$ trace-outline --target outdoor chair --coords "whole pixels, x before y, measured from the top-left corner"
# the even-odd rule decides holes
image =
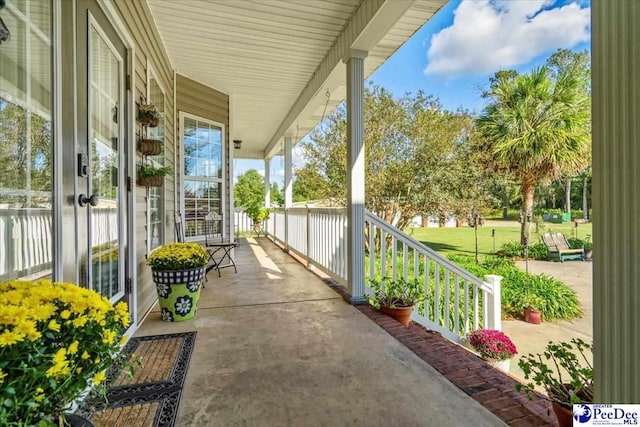
[[[175,224],[176,242],[185,242],[185,238],[184,227],[181,216],[180,212],[176,212],[175,217]]]
[[[584,248],[571,249],[565,236],[561,233],[544,233],[542,240],[547,248],[549,254],[548,259],[563,262],[566,260],[576,259],[585,260]]]
[[[213,269],[218,271],[219,277],[221,276],[220,269],[232,266],[237,274],[237,269],[231,251],[237,246],[237,242],[233,241],[224,241],[222,236],[221,229],[222,218],[220,214],[216,212],[209,212],[205,217],[205,247],[209,253],[210,262],[206,269],[206,273]]]

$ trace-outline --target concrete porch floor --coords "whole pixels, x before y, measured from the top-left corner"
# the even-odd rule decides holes
[[[177,323],[162,322],[158,310],[153,310],[137,331],[136,336],[192,331],[198,331],[195,345],[180,404],[177,426],[490,426],[505,425],[500,419],[452,384],[438,372],[344,300],[314,275],[268,240],[242,239],[235,253],[238,273],[225,268],[220,279],[215,271],[210,272],[202,292],[197,315],[193,320]]]

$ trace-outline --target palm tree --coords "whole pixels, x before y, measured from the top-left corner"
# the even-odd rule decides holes
[[[551,71],[546,65],[521,75],[514,71],[500,71],[490,80],[490,91],[482,95],[490,101],[475,122],[484,138],[481,148],[491,155],[494,169],[499,173],[515,178],[520,182],[523,199],[523,211],[531,217],[533,213],[534,192],[536,184],[549,181],[559,177],[578,173],[588,166],[590,159],[590,101],[581,75],[570,67]],[[523,222],[520,241],[525,242],[526,230]]]

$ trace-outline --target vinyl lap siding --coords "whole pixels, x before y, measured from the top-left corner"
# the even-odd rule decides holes
[[[144,99],[147,92],[147,60],[148,60],[165,90],[165,165],[174,168],[174,128],[175,118],[173,114],[173,70],[161,40],[147,3],[143,1],[117,1],[113,3],[135,43],[135,76],[132,76],[133,91],[136,103],[140,103]],[[146,264],[146,239],[147,219],[146,212],[147,206],[146,189],[142,187],[134,187],[136,225],[135,232],[137,276],[134,280],[138,301],[137,314],[140,321],[157,299],[155,288],[152,281],[150,269]],[[165,178],[164,195],[164,236],[166,241],[174,241],[174,214],[175,210],[174,177],[170,175]],[[136,152],[136,163],[141,162],[141,156]],[[131,171],[129,175],[134,175],[136,171]]]

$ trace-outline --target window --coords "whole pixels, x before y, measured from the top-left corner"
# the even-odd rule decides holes
[[[152,69],[148,64],[147,68],[148,72],[147,97],[148,101],[155,106],[160,115],[159,123],[157,127],[148,129],[148,138],[155,139],[163,141],[163,145],[162,152],[158,155],[148,157],[147,161],[159,167],[164,166],[165,162],[164,148],[165,134],[165,93]],[[164,243],[164,187],[150,187],[147,208],[147,254]]]
[[[183,197],[185,236],[189,241],[204,239],[205,231],[204,218],[210,211],[222,216],[223,204],[223,166],[224,126],[194,116],[183,114],[182,128],[183,154]]]
[[[51,274],[52,256],[52,178],[53,166],[52,157],[51,86],[51,40],[52,4],[50,0],[19,1],[9,0],[2,12],[2,18],[11,34],[11,38],[0,46],[0,167],[0,281],[20,277],[43,277]]]

